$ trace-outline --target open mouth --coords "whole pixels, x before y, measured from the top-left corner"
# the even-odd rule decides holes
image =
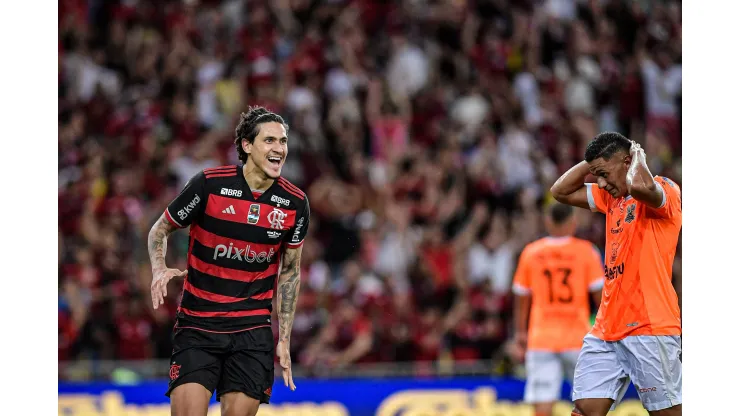
[[[271,156],[267,158],[269,163],[273,168],[278,169],[282,160],[282,158],[278,156]]]

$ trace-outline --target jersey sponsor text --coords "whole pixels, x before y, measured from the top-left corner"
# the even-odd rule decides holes
[[[220,194],[223,195],[228,196],[232,196],[241,197],[243,193],[242,190],[237,190],[226,188],[221,188]]]
[[[275,253],[272,248],[267,252],[263,251],[258,253],[255,251],[248,245],[242,249],[234,246],[231,242],[228,247],[222,244],[217,245],[214,249],[213,259],[215,260],[220,257],[224,257],[236,260],[245,261],[249,263],[258,262],[256,263],[271,262]]]
[[[290,201],[286,199],[276,195],[272,195],[271,200],[271,201],[276,203],[279,205],[277,206],[284,205],[285,207],[289,206],[290,202]]]
[[[304,218],[302,216],[298,221],[295,227],[295,230],[293,234],[291,242],[294,243],[299,243],[300,241],[300,232],[303,226],[304,222]]]
[[[199,204],[201,200],[198,194],[195,194],[194,198],[189,202],[187,206],[177,212],[178,216],[181,220],[185,220],[195,207]]]

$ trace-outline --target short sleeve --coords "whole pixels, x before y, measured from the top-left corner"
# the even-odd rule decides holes
[[[662,218],[673,218],[680,215],[682,210],[681,205],[681,191],[677,184],[671,180],[665,177],[656,177],[655,182],[662,192],[662,204],[657,208],[648,207],[649,210]]]
[[[512,288],[512,292],[517,295],[526,295],[531,293],[532,286],[529,268],[530,261],[529,260],[529,251],[526,247],[520,255],[516,271],[513,279]]]
[[[591,245],[586,250],[586,256],[585,260],[586,270],[586,276],[588,280],[588,287],[589,291],[594,291],[601,290],[604,284],[604,268],[601,255],[598,249],[595,246]]]
[[[598,185],[594,183],[589,183],[585,184],[586,187],[588,203],[591,210],[595,212],[600,212],[606,214],[612,197],[608,192],[598,187]]]
[[[295,248],[300,247],[303,243],[308,230],[310,218],[310,207],[308,197],[305,195],[303,207],[297,213],[295,224],[286,235],[287,241],[287,246],[290,248]]]
[[[165,211],[165,215],[172,224],[180,228],[184,228],[192,224],[194,219],[199,217],[204,212],[204,208],[206,204],[205,185],[205,177],[202,171],[190,179],[179,195],[170,203]]]

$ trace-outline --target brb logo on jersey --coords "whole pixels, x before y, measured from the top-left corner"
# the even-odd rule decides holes
[[[287,213],[274,207],[273,211],[268,214],[267,218],[270,224],[270,227],[273,229],[284,230],[284,223],[286,216],[287,218]]]
[[[280,197],[276,195],[272,195],[271,200],[273,202],[277,203],[279,208],[281,206],[279,205],[289,206],[290,202],[290,201],[284,198]]]
[[[242,190],[237,190],[225,188],[221,188],[220,194],[223,195],[228,196],[232,196],[241,197],[242,195]]]
[[[185,220],[194,208],[198,205],[201,200],[199,196],[199,195],[196,194],[191,202],[189,202],[187,206],[177,212],[178,216],[181,220]]]
[[[248,244],[243,250],[233,246],[231,242],[228,247],[222,244],[217,245],[214,250],[213,260],[215,260],[220,257],[224,257],[236,260],[245,261],[249,263],[258,262],[256,263],[270,262],[275,253],[272,248],[267,252],[263,251],[258,253],[254,251]]]

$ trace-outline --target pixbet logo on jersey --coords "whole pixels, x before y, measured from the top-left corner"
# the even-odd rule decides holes
[[[228,247],[222,244],[217,245],[214,249],[213,259],[215,260],[220,257],[225,257],[236,260],[245,261],[249,263],[258,262],[256,263],[270,262],[275,253],[272,248],[267,252],[263,251],[259,253],[251,249],[249,245],[242,249],[235,247],[231,242]]]
[[[187,217],[190,213],[198,204],[201,200],[199,196],[199,195],[196,194],[191,202],[189,202],[187,206],[177,212],[179,218],[182,220],[186,219]]]

